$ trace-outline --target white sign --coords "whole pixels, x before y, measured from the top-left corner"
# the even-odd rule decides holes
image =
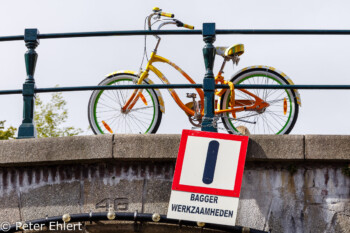
[[[184,130],[182,136],[174,176],[167,217],[177,219],[229,225],[235,225],[240,191],[248,141],[248,137],[242,136],[196,131]]]

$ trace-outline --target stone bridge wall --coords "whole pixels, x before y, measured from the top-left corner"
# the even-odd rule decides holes
[[[155,213],[166,214],[177,152],[181,135],[105,135],[103,136],[90,136],[0,141],[0,222],[7,221],[12,223],[72,213],[104,212],[109,204],[117,211]],[[350,232],[350,179],[349,175],[350,153],[350,136],[287,135],[283,136],[250,136],[246,165],[243,180],[237,221],[237,225],[275,232]]]

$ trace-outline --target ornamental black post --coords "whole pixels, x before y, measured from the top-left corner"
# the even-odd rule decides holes
[[[202,131],[217,132],[217,128],[214,125],[214,114],[215,108],[214,110],[215,90],[215,81],[213,71],[215,56],[216,48],[212,45],[215,40],[215,23],[203,23],[203,29],[202,33],[203,35],[203,39],[206,44],[203,49],[204,60],[205,64],[206,71],[205,76],[203,81],[204,99],[204,116],[202,122]]]
[[[23,108],[23,119],[22,123],[19,128],[18,135],[18,139],[29,138],[35,138],[37,134],[34,123],[33,119],[34,115],[34,106],[35,90],[35,86],[34,73],[38,55],[35,50],[39,43],[38,34],[39,34],[38,29],[25,29],[24,40],[25,44],[28,49],[24,56],[25,57],[25,61],[27,77],[23,86],[23,99],[24,103]]]

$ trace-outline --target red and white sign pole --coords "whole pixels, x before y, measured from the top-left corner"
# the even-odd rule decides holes
[[[183,130],[174,176],[167,217],[177,219],[229,225],[235,225],[242,179],[248,142],[248,137],[226,134],[199,131]]]

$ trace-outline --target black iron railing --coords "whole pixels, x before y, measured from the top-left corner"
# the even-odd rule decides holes
[[[214,92],[216,88],[229,88],[228,85],[215,85],[213,70],[213,66],[215,54],[215,50],[213,43],[217,34],[276,35],[350,35],[350,30],[285,30],[253,29],[249,30],[243,29],[231,29],[227,30],[221,29],[215,29],[215,23],[203,23],[203,30],[154,30],[112,31],[90,32],[58,33],[44,34],[39,34],[38,29],[25,29],[25,34],[23,35],[0,37],[0,41],[13,41],[24,40],[28,50],[25,54],[25,61],[27,76],[22,89],[12,90],[0,90],[0,95],[22,94],[24,102],[23,115],[23,121],[19,128],[18,138],[32,138],[36,136],[36,131],[33,123],[34,109],[34,93],[51,92],[82,91],[91,90],[114,89],[132,89],[155,88],[163,89],[172,88],[203,88],[205,101],[204,112],[205,113],[202,124],[202,130],[214,132],[218,130],[213,126],[214,108]],[[202,35],[205,43],[203,50],[206,72],[203,80],[203,84],[173,84],[169,85],[165,84],[139,85],[101,86],[86,86],[66,87],[44,88],[36,88],[35,83],[34,75],[37,58],[37,54],[35,49],[39,44],[39,39],[52,39],[67,38],[90,37],[121,36],[134,36],[136,35]],[[350,89],[350,85],[234,85],[238,89],[328,89],[339,90]]]

